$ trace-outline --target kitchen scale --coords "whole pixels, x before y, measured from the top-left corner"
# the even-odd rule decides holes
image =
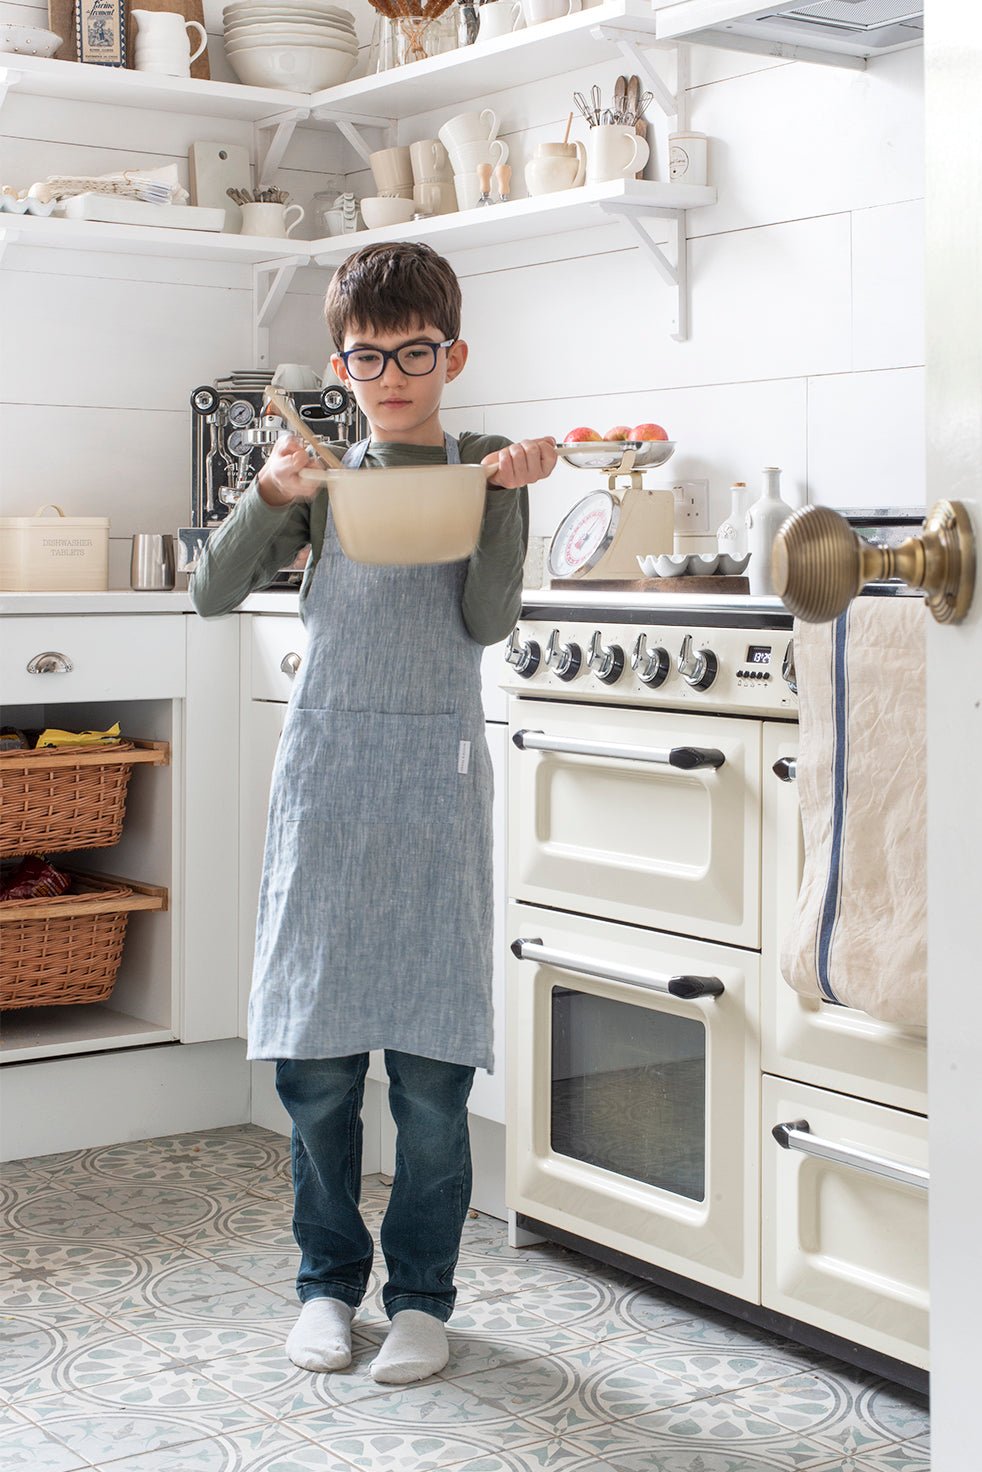
[[[641,576],[637,558],[674,550],[675,497],[671,490],[645,488],[642,471],[664,464],[675,451],[675,441],[629,441],[625,442],[586,442],[556,445],[559,455],[576,469],[607,471],[607,489],[598,489],[585,496],[564,517],[553,536],[548,555],[548,569],[553,580],[636,580]],[[618,478],[627,477],[627,485],[618,491]]]

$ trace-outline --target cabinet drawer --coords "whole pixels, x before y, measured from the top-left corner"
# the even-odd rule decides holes
[[[307,643],[307,633],[299,617],[271,614],[251,616],[251,698],[255,700],[288,702],[292,693],[295,675],[283,667],[283,661],[290,655],[303,656]]]
[[[928,1190],[915,1178],[927,1168],[927,1122],[923,1117],[764,1075],[762,1103],[762,1188],[761,1295],[763,1305],[902,1361],[926,1369],[928,1361]],[[783,1148],[771,1132],[778,1126],[795,1125],[791,1148]],[[890,1170],[913,1173],[915,1179],[895,1179]]]
[[[183,698],[186,684],[185,615],[102,616],[14,617],[5,620],[0,665],[0,675],[6,704]],[[48,653],[61,656],[71,669],[31,674],[27,667],[36,656]]]

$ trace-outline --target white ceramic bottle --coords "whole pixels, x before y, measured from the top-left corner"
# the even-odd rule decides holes
[[[718,553],[738,560],[746,555],[747,549],[747,487],[745,482],[739,481],[732,484],[730,488],[730,511],[716,530]]]
[[[794,509],[780,498],[780,468],[768,467],[763,470],[762,494],[747,511],[748,545],[750,553],[748,572],[751,596],[773,595],[774,589],[771,567],[771,552],[778,530]]]

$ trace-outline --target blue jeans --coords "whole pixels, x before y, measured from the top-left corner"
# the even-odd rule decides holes
[[[395,1174],[379,1237],[389,1276],[381,1295],[388,1318],[404,1308],[427,1312],[445,1322],[451,1317],[456,1295],[453,1279],[472,1183],[467,1104],[475,1068],[386,1049],[384,1055],[389,1081],[389,1106],[397,1127]],[[373,1241],[359,1211],[363,1131],[361,1114],[368,1053],[335,1058],[276,1062],[276,1089],[293,1122],[294,1235],[302,1253],[296,1288],[302,1303],[318,1297],[335,1297],[357,1308],[365,1293],[373,1261]]]

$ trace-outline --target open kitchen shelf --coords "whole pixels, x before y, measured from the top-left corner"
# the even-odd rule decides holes
[[[5,246],[20,245],[90,252],[205,259],[248,264],[294,262],[298,265],[309,263],[311,242],[243,235],[213,231],[190,230],[67,219],[55,215],[47,218],[3,213],[0,217],[0,254]]]
[[[113,1009],[111,1001],[103,1004],[73,1005],[5,1011],[3,1015],[3,1036],[0,1042],[0,1065],[52,1056],[93,1052],[174,1041],[177,1035],[172,1028],[154,1024]]]

